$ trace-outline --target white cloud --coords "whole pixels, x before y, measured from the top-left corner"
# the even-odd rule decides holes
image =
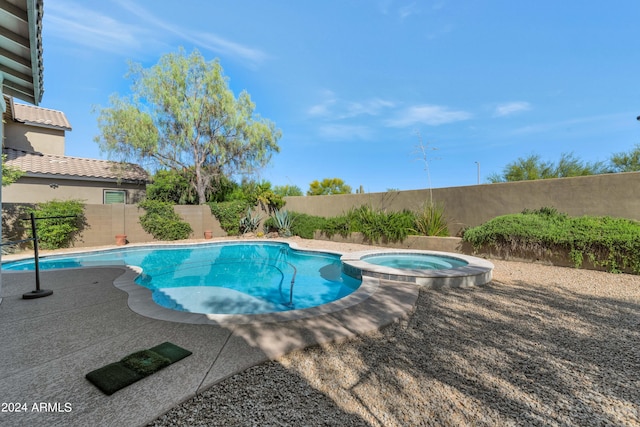
[[[394,103],[377,98],[362,102],[352,102],[347,104],[345,112],[342,117],[353,117],[363,115],[368,115],[375,116],[380,114],[383,109],[390,108],[394,107]]]
[[[419,10],[416,4],[416,2],[414,2],[410,4],[399,8],[398,12],[400,19],[404,19],[412,15],[419,13]]]
[[[358,125],[336,124],[328,124],[320,127],[319,130],[320,135],[324,138],[332,140],[352,140],[356,139],[365,140],[369,139],[373,136],[371,130],[364,126]]]
[[[495,107],[494,113],[494,117],[502,117],[512,115],[521,112],[526,111],[531,109],[531,105],[527,102],[521,101],[516,102],[511,102],[507,103],[499,104]]]
[[[190,41],[201,47],[220,54],[236,57],[247,60],[253,63],[260,63],[267,59],[268,55],[260,50],[256,49],[231,41],[210,33],[201,33],[194,38],[190,38]]]
[[[592,133],[591,125],[598,125],[602,130],[602,126],[611,126],[612,130],[619,129],[620,122],[624,123],[633,114],[606,114],[604,115],[582,117],[552,122],[532,124],[512,130],[511,135],[524,135],[553,132],[555,134],[562,132],[581,132]]]
[[[331,90],[323,90],[322,93],[323,100],[319,103],[311,106],[307,111],[310,116],[317,117],[326,117],[330,116],[331,112],[331,108],[337,101],[337,100],[334,94]]]
[[[176,26],[171,23],[158,18],[145,9],[128,0],[117,0],[120,5],[126,10],[155,26],[171,33],[197,46],[216,53],[231,56],[250,61],[252,63],[259,63],[266,59],[267,55],[258,49],[252,48],[224,38],[216,34],[207,32],[192,32],[188,29]]]
[[[376,116],[382,113],[383,109],[391,108],[395,105],[393,102],[377,98],[364,101],[347,101],[339,99],[332,91],[326,90],[324,93],[325,100],[308,108],[307,112],[310,116],[319,117],[323,117],[332,120],[339,120],[366,115],[371,116]]]
[[[436,126],[454,122],[468,120],[473,116],[469,113],[464,111],[454,111],[450,110],[446,107],[426,104],[427,105],[418,105],[407,108],[399,113],[396,118],[385,121],[387,125],[393,127],[408,127],[420,124],[425,124],[431,126]]]
[[[325,102],[311,106],[307,111],[307,112],[310,116],[321,117],[328,116],[330,113],[330,107],[331,103],[325,101]]]
[[[141,37],[143,32],[136,26],[120,22],[108,16],[83,7],[81,5],[58,1],[47,4],[44,18],[48,21],[45,27],[52,36],[95,49],[112,53],[128,53],[132,50],[138,50],[143,48]]]
[[[67,41],[111,53],[118,53],[127,56],[133,51],[149,51],[149,46],[162,44],[160,35],[165,33],[170,34],[201,48],[218,54],[236,58],[254,65],[264,61],[269,56],[260,50],[241,44],[209,32],[196,32],[161,19],[154,15],[148,10],[141,7],[130,1],[116,0],[116,3],[126,11],[128,16],[137,18],[135,25],[126,23],[120,20],[84,7],[80,3],[62,0],[47,3],[45,17],[50,25],[45,26],[54,35]]]

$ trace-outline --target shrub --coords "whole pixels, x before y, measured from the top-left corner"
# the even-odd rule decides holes
[[[640,259],[637,255],[640,251],[640,222],[619,218],[586,216],[580,217],[571,217],[552,208],[543,208],[538,210],[497,217],[479,226],[465,230],[463,240],[472,244],[476,251],[483,248],[489,249],[493,248],[506,255],[520,251],[531,251],[537,254],[545,254],[559,251],[568,252],[576,268],[581,266],[586,258],[595,266],[602,267],[611,272],[618,272],[626,269],[640,275]]]
[[[213,215],[217,218],[220,223],[222,229],[229,235],[236,235],[240,234],[240,222],[244,214],[250,206],[248,202],[244,200],[236,200],[232,201],[215,203],[210,203],[209,206]]]
[[[415,215],[412,211],[405,210],[398,212],[375,211],[371,206],[364,205],[360,207],[350,210],[347,214],[348,222],[350,226],[350,231],[361,232],[366,239],[373,243],[383,240],[394,242],[403,241],[407,236],[414,225],[415,219]]]
[[[414,227],[415,219],[415,215],[412,211],[405,210],[398,212],[387,212],[373,209],[370,205],[364,205],[357,208],[352,208],[345,215],[327,219],[322,229],[323,233],[330,237],[335,234],[339,234],[345,236],[352,232],[361,232],[367,240],[373,243],[383,240],[392,242],[403,241]]]
[[[327,219],[323,217],[291,212],[292,218],[291,233],[295,235],[308,239],[313,239],[315,230],[322,230],[327,222]]]
[[[419,235],[445,237],[449,236],[449,232],[443,206],[438,204],[426,203],[421,211],[418,212],[415,217],[415,230]]]
[[[140,203],[138,206],[147,212],[139,218],[142,228],[156,239],[161,240],[179,240],[188,238],[193,231],[190,225],[182,220],[179,215],[175,212],[171,203],[154,200],[147,200]]]
[[[37,230],[40,247],[47,249],[56,249],[70,246],[79,231],[83,229],[86,224],[86,219],[84,216],[84,204],[78,200],[72,200],[64,201],[54,200],[52,201],[38,204],[32,209],[27,208],[26,213],[34,213],[35,218],[42,218],[66,216],[72,215],[72,217],[66,218],[59,218],[41,219],[36,221]],[[31,231],[30,223],[28,221],[26,225],[28,237],[33,237]]]
[[[37,220],[36,222],[39,246],[45,249],[56,249],[69,247],[86,225],[86,219],[84,213],[84,204],[79,200],[68,200],[64,201],[56,200],[36,204],[34,208],[26,208],[26,214],[34,213],[35,218],[73,216],[68,218],[54,218]],[[29,238],[33,238],[30,225],[27,225],[27,234]]]
[[[388,212],[374,209],[368,205],[364,205],[357,208],[353,208],[344,214],[339,216],[328,218],[292,212],[289,213],[292,223],[290,227],[291,234],[310,239],[314,237],[314,233],[317,229],[329,237],[338,234],[345,237],[354,232],[361,232],[368,241],[375,243],[382,240],[392,242],[403,241],[409,234],[417,232],[428,235],[448,236],[448,231],[443,212],[443,208],[436,206],[432,209],[425,208],[426,213],[416,214],[408,210],[397,212]],[[274,231],[279,229],[276,219],[272,216],[264,222],[265,232]],[[422,216],[433,219],[429,222],[426,218],[421,225],[417,225]],[[421,231],[423,228],[426,232]]]

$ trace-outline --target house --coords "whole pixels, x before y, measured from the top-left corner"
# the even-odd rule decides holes
[[[65,156],[65,131],[71,131],[71,126],[63,112],[14,102],[13,98],[5,96],[6,110],[3,116],[5,132],[3,152],[6,156],[4,165],[21,170],[25,174],[14,183],[2,189],[3,203],[36,203],[56,199],[60,200],[79,199],[88,204],[137,203],[144,197],[146,185],[149,178],[147,172],[139,165],[94,159]]]

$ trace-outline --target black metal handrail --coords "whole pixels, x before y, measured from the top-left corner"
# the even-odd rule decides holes
[[[23,294],[23,299],[31,299],[49,296],[54,292],[51,290],[45,290],[40,288],[39,259],[39,250],[37,233],[36,220],[66,218],[77,217],[77,215],[56,216],[46,217],[35,217],[35,213],[31,212],[29,218],[20,218],[24,221],[28,220],[31,222],[32,236],[31,238],[8,242],[0,244],[1,246],[10,245],[14,245],[30,241],[33,241],[34,251],[34,260],[35,272],[36,290]]]

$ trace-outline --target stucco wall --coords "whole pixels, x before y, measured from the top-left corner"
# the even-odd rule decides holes
[[[127,203],[134,204],[142,200],[145,196],[146,188],[144,184],[136,184],[122,183],[118,185],[113,182],[105,182],[85,180],[73,180],[44,178],[22,177],[17,182],[2,188],[2,196],[3,202],[14,203],[37,203],[55,199],[60,200],[79,199],[88,204],[103,204],[103,190],[127,190]]]
[[[450,231],[455,235],[462,227],[478,225],[496,216],[520,212],[524,209],[537,209],[541,207],[554,207],[571,215],[606,215],[640,220],[640,172],[546,180],[433,189],[433,201],[443,204],[450,221]],[[286,210],[328,217],[342,214],[351,207],[370,204],[375,208],[392,210],[417,209],[429,198],[430,190],[416,190],[412,191],[328,196],[311,196],[287,197]],[[114,204],[110,205],[86,204],[86,212],[88,226],[75,246],[90,246],[113,245],[115,234],[127,234],[129,242],[140,242],[153,241],[152,237],[143,231],[137,218],[144,213],[135,205]],[[215,237],[226,236],[216,218],[211,214],[208,206],[176,206],[175,210],[191,225],[194,231],[192,238],[202,238],[204,230],[212,230]],[[7,226],[6,217],[15,211],[15,205],[3,202],[3,232],[11,241],[16,238],[15,231]],[[3,197],[5,192],[16,184],[3,188]],[[410,247],[407,242],[403,242],[402,247]]]
[[[434,202],[443,204],[449,223],[451,233],[455,235],[464,227],[478,225],[500,215],[520,212],[525,209],[537,209],[543,207],[553,207],[572,216],[591,215],[605,215],[640,220],[640,172],[632,172],[567,178],[432,189]],[[342,214],[352,207],[369,204],[375,208],[396,211],[404,209],[416,210],[430,198],[430,190],[415,190],[410,191],[324,196],[299,196],[286,198],[286,210],[328,217]]]
[[[5,127],[5,137],[4,146],[8,148],[13,148],[19,150],[57,155],[63,156],[65,145],[65,130],[54,129],[39,127],[13,122],[8,122]]]
[[[128,242],[137,243],[154,241],[153,237],[143,230],[139,222],[139,217],[145,213],[143,209],[139,209],[137,205],[111,204],[107,205],[99,204],[86,204],[85,209],[85,214],[87,225],[73,246],[78,247],[89,247],[109,245],[114,245],[116,234],[126,234]],[[209,207],[205,205],[201,206],[176,206],[175,211],[192,226],[193,232],[190,238],[201,239],[205,230],[211,230],[214,237],[227,236],[221,228],[216,218],[212,215]],[[24,237],[24,228],[30,226],[28,221],[15,221],[16,217],[22,216],[19,210],[20,204],[3,203],[3,236],[10,240],[18,240]]]

